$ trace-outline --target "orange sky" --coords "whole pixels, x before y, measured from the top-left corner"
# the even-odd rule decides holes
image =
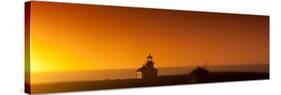
[[[31,8],[31,26],[30,31],[31,61],[31,72],[71,71],[106,69],[131,68],[139,68],[146,60],[147,55],[151,53],[154,58],[156,67],[185,66],[191,66],[202,65],[205,60],[210,65],[223,65],[246,64],[268,64],[269,60],[269,16],[238,15],[228,14],[205,13],[185,11],[177,11],[153,9],[134,8],[88,5],[42,2],[36,2],[32,1]]]

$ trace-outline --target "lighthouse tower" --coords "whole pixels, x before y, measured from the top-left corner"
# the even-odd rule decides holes
[[[136,73],[137,71],[137,78],[146,79],[153,79],[157,77],[157,74],[158,70],[154,67],[153,57],[149,54],[147,58],[147,62],[141,67],[138,69],[137,69]]]

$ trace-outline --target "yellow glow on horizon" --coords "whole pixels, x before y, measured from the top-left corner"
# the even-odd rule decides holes
[[[269,34],[268,17],[239,15],[201,13],[142,9],[111,7],[82,5],[76,4],[48,3],[32,2],[31,13],[30,46],[31,58],[30,62],[31,68],[31,72],[53,72],[74,71],[106,69],[138,68],[145,62],[148,54],[151,53],[155,62],[156,67],[197,66],[206,61],[212,65],[258,64],[256,63],[268,64],[269,60]]]

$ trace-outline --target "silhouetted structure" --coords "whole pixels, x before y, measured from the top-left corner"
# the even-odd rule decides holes
[[[148,58],[147,56],[147,61],[143,66],[138,69],[137,70],[137,78],[148,79],[153,79],[157,77],[157,73],[158,71],[154,66],[154,64],[152,56],[149,54]]]
[[[197,82],[202,80],[203,81],[209,76],[210,72],[205,68],[198,66],[197,68],[192,71],[191,72],[192,80],[195,82]]]
[[[131,78],[133,79],[126,79],[104,80],[82,81],[62,82],[58,82],[39,84],[32,84],[26,83],[25,85],[28,87],[33,87],[31,88],[33,89],[29,88],[26,89],[28,93],[36,94],[43,93],[60,92],[71,91],[92,90],[108,89],[119,88],[141,87],[154,86],[175,85],[180,84],[190,84],[201,83],[222,82],[235,81],[250,80],[269,79],[269,73],[246,72],[212,72],[208,71],[206,65],[201,67],[199,66],[193,70],[190,74],[166,75],[158,76],[157,75],[158,70],[154,67],[154,63],[150,54],[147,58],[147,62],[140,68],[136,71],[139,73],[141,79]]]

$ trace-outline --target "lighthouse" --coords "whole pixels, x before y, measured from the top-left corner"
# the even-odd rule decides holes
[[[137,71],[137,78],[144,79],[153,79],[157,77],[158,69],[155,68],[154,65],[153,57],[149,54],[147,58],[147,60],[145,64],[144,64],[138,69],[137,69],[136,73]]]

